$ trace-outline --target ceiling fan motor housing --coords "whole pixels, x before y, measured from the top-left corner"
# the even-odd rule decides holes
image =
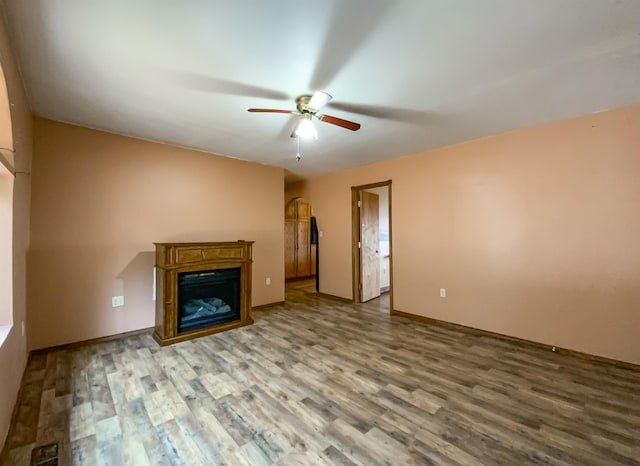
[[[296,105],[299,112],[303,114],[307,113],[314,114],[317,112],[317,109],[313,109],[308,106],[310,100],[312,96],[310,95],[302,95],[296,98]]]

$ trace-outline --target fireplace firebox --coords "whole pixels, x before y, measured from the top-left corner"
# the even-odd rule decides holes
[[[153,336],[161,345],[165,345],[234,328],[253,323],[250,312],[251,294],[251,249],[253,242],[240,241],[220,243],[156,243],[156,326]]]
[[[178,333],[208,327],[212,325],[234,321],[240,318],[240,268],[229,268],[231,269],[210,270],[199,272],[183,272],[178,274]]]

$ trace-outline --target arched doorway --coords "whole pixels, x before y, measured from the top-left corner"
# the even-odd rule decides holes
[[[13,199],[15,166],[10,104],[4,74],[0,67],[0,327],[12,325],[13,321]]]
[[[13,169],[14,162],[13,157],[14,148],[11,115],[11,110],[8,93],[4,76],[2,69],[0,67],[0,151],[4,159],[12,167],[7,167]]]

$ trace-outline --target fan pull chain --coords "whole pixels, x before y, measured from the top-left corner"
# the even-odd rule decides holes
[[[300,149],[300,136],[296,137],[297,141],[297,149],[296,160],[299,162],[301,160]]]

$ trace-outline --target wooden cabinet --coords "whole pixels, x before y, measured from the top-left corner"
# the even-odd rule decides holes
[[[303,277],[311,275],[310,246],[310,222],[309,218],[299,218],[297,222],[297,233],[296,238],[297,242],[296,255],[296,268],[298,277]]]
[[[289,202],[285,209],[285,278],[287,279],[314,276],[316,272],[315,255],[315,245],[311,245],[311,207],[309,203],[300,198],[296,198]]]

